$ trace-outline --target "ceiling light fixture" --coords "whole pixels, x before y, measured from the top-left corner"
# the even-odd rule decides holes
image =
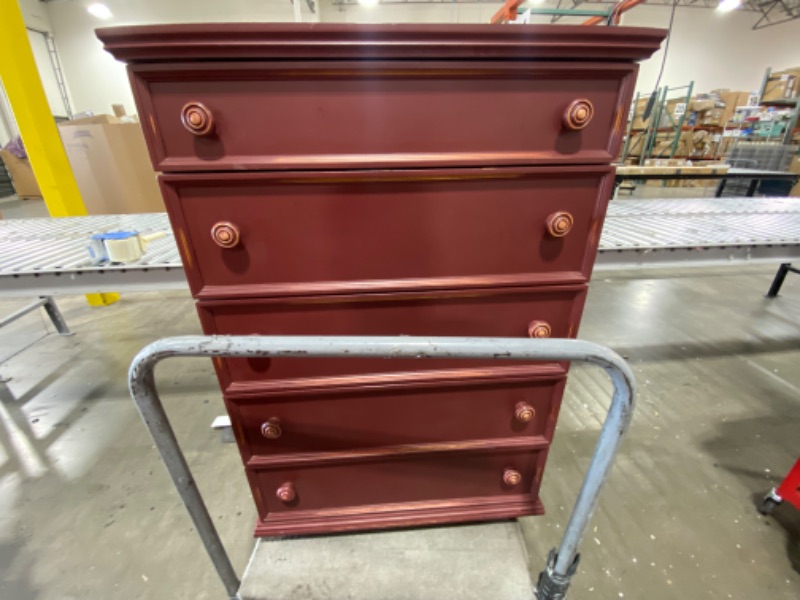
[[[721,0],[717,7],[717,11],[722,12],[729,12],[734,10],[741,6],[743,0]]]
[[[106,20],[110,19],[114,16],[108,6],[102,3],[94,3],[87,6],[86,10],[92,15],[97,18],[102,20]]]
[[[379,4],[379,0],[358,0],[358,3],[363,6],[370,7],[371,7],[375,6]]]

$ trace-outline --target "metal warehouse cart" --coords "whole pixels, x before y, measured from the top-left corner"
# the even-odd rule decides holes
[[[441,359],[445,358],[544,361],[574,361],[593,364],[606,370],[614,386],[613,397],[587,472],[558,550],[552,550],[534,588],[538,600],[561,600],[565,597],[579,560],[578,549],[631,418],[634,406],[635,381],[632,372],[621,356],[602,346],[580,340],[440,337],[390,337],[188,336],[162,339],[147,346],[134,358],[129,373],[130,392],[139,412],[196,527],[197,531],[230,599],[239,599],[242,585],[231,563],[181,450],[156,389],[154,371],[160,361],[173,357],[360,357]],[[447,592],[431,590],[432,598],[448,598],[455,592],[453,578],[444,577],[440,579]],[[417,575],[409,572],[408,580]]]

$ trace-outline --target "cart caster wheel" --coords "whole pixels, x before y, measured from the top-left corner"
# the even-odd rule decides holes
[[[775,508],[780,505],[780,502],[774,499],[771,495],[766,496],[758,507],[759,513],[766,516],[771,515]]]

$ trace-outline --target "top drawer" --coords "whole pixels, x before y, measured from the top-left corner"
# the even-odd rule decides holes
[[[133,64],[129,69],[151,158],[157,171],[365,168],[537,164],[608,164],[618,153],[637,67],[629,63],[576,63],[491,61],[373,61],[277,62],[223,62],[188,64]]]

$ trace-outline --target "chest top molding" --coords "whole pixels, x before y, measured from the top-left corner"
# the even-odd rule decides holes
[[[666,30],[634,27],[592,27],[557,25],[489,25],[439,24],[435,25],[403,24],[382,25],[267,23],[226,23],[222,24],[183,24],[102,28],[95,32],[106,48],[116,59],[129,62],[171,62],[208,60],[319,59],[382,59],[539,60],[638,61],[650,57],[659,47],[666,35]]]

